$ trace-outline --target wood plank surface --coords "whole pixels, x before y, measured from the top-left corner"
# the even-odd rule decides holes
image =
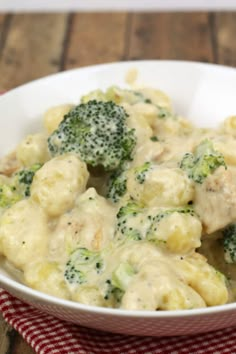
[[[3,354],[7,353],[8,350],[10,346],[10,336],[9,334],[13,332],[12,328],[3,320],[2,316],[0,316],[0,353]]]
[[[7,34],[7,31],[8,29],[11,16],[9,15],[5,15],[0,13],[0,52],[4,45]]]
[[[215,19],[214,23],[216,40],[215,39],[216,44],[217,62],[225,65],[236,66],[236,39],[235,41],[236,35],[236,13],[215,13]]]
[[[68,14],[24,14],[12,16],[8,30],[8,34],[3,47],[0,59],[0,67],[1,77],[0,90],[3,91],[40,77],[57,72],[60,68],[63,51],[64,37],[66,29]]]
[[[124,58],[126,40],[125,38],[128,15],[124,13],[88,13],[86,14],[76,14],[72,16],[69,32],[69,36],[64,61],[64,69],[68,69],[88,65],[123,60]]]
[[[3,354],[34,354],[35,352],[27,342],[15,331],[14,332],[14,337],[12,338],[10,350],[7,350],[9,351]]]
[[[99,63],[131,59],[179,59],[212,62],[236,66],[236,44],[235,40],[236,26],[236,13],[139,13],[133,14],[121,13],[35,14],[30,13],[17,15],[0,14],[0,90],[7,90],[31,80],[62,70]],[[33,351],[17,332],[4,322],[0,315],[0,354],[33,354]]]
[[[144,14],[135,14],[132,16],[131,31],[131,37],[128,58],[133,59],[140,59],[144,58],[153,59],[175,59],[194,60],[206,62],[210,62],[213,61],[213,51],[211,39],[211,32],[209,24],[209,15],[206,13],[166,13],[160,14],[156,13],[150,14]]]
[[[1,315],[0,316],[0,354],[34,354],[34,351],[20,335],[19,333],[15,331],[12,327],[5,322]]]

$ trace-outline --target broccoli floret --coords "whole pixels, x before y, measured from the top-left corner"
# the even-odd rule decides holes
[[[106,287],[106,289],[104,295],[104,299],[106,300],[110,300],[112,299],[114,303],[114,306],[118,305],[118,307],[120,303],[124,294],[124,291],[112,285],[112,281],[111,279],[107,279],[105,283]]]
[[[135,168],[134,172],[135,174],[135,179],[136,179],[138,183],[143,184],[145,181],[147,172],[150,171],[152,164],[149,162],[145,162],[142,166]]]
[[[140,102],[141,103],[152,104],[156,106],[158,110],[157,117],[161,119],[171,118],[175,118],[172,113],[168,108],[164,107],[158,105],[153,103],[151,99],[145,96],[142,92],[132,90],[122,89],[118,88],[120,87],[112,86],[103,94],[103,100],[110,100],[118,104],[125,102],[130,103],[128,104],[133,105]],[[101,92],[100,95],[101,97]]]
[[[133,268],[129,263],[125,262],[122,262],[112,273],[111,279],[107,279],[105,283],[106,286],[104,295],[104,299],[112,301],[115,307],[120,304],[121,301],[127,287],[135,273]]]
[[[111,86],[105,91],[100,90],[100,89],[92,91],[86,95],[81,97],[81,103],[87,103],[91,100],[103,101],[104,102],[112,101],[117,104],[120,104],[125,102],[131,105],[136,105],[134,104],[140,103],[153,104],[158,109],[157,118],[163,119],[172,118],[172,119],[177,117],[166,107],[163,107],[157,104],[154,104],[150,98],[146,97],[144,93],[134,90],[122,89],[116,86]]]
[[[88,275],[91,271],[96,274],[100,274],[103,269],[103,260],[101,256],[98,252],[94,252],[89,250],[85,248],[79,248],[72,252],[69,258],[68,262],[66,264],[65,269],[64,276],[66,280],[69,284],[82,284],[87,282]]]
[[[108,181],[108,188],[106,197],[112,201],[113,203],[117,203],[120,199],[120,198],[124,196],[127,190],[126,181],[127,183],[126,171],[115,171],[110,177]]]
[[[160,211],[161,212],[156,215],[152,216],[150,214],[149,218],[151,222],[150,221],[150,226],[147,232],[146,238],[150,241],[155,241],[155,232],[157,231],[158,225],[161,221],[162,219],[167,217],[171,215],[176,212],[179,213],[184,214],[188,214],[194,216],[195,216],[195,213],[193,208],[189,207],[181,207],[179,208],[173,208]]]
[[[138,241],[146,239],[150,241],[155,240],[155,234],[158,228],[159,224],[163,218],[167,217],[176,212],[184,214],[189,214],[193,216],[195,215],[193,208],[189,207],[185,207],[166,209],[160,209],[158,213],[156,213],[156,209],[146,208],[140,205],[133,201],[129,201],[125,206],[121,207],[117,215],[116,236],[118,240],[131,240]]]
[[[0,208],[5,208],[9,207],[17,202],[22,199],[21,195],[17,192],[15,187],[10,185],[5,184],[1,184],[0,187]]]
[[[143,93],[137,91],[133,91],[134,96],[136,96],[137,100],[138,101],[134,103],[141,102],[149,104],[152,104],[152,100],[149,98],[145,97]]]
[[[122,196],[124,196],[127,190],[127,175],[126,170],[118,170],[120,171],[115,171],[110,177],[108,182],[108,186],[107,197],[115,203],[119,201]],[[152,166],[151,162],[147,162],[140,166],[135,168],[134,171],[134,175],[135,179],[139,184],[143,184],[145,181],[147,172],[151,170]]]
[[[158,118],[163,119],[170,118],[174,118],[174,117],[171,111],[170,111],[166,108],[165,107],[157,106],[158,110],[158,115],[157,113]]]
[[[0,183],[0,208],[6,208],[11,206],[22,199],[30,196],[30,187],[34,176],[36,172],[43,165],[39,164],[36,164],[31,167],[26,169],[23,169],[14,174],[6,183]]]
[[[230,225],[226,227],[223,231],[223,242],[224,254],[224,258],[227,263],[236,263],[236,224],[230,224]]]
[[[128,263],[126,262],[122,262],[112,274],[111,282],[114,287],[124,291],[126,290],[131,280],[135,273],[134,268]]]
[[[124,217],[135,216],[140,213],[143,209],[143,207],[137,203],[133,201],[129,201],[126,205],[121,207],[117,215],[117,218],[120,219]]]
[[[100,101],[107,101],[106,95],[102,90],[98,89],[93,91],[92,91],[88,93],[88,94],[81,97],[81,103],[88,103],[88,102],[93,100]]]
[[[187,173],[188,177],[192,179],[197,183],[202,184],[205,178],[216,170],[218,167],[223,166],[227,168],[222,154],[214,149],[212,142],[210,140],[206,139],[199,144],[195,150],[194,154],[190,153],[186,153],[180,163],[180,167]]]
[[[16,186],[18,183],[18,189],[21,190],[22,195],[25,197],[29,197],[30,195],[30,187],[32,183],[35,174],[42,166],[42,164],[35,164],[29,168],[20,170],[20,171],[15,174],[15,178]]]
[[[194,216],[195,214],[194,209],[190,207],[181,207],[177,208],[167,209],[162,211],[158,214],[153,217],[153,221],[156,223],[159,223],[163,218],[168,216],[176,212],[183,214],[188,214]]]
[[[85,104],[81,104],[72,109],[64,118],[55,132],[49,137],[48,142],[49,150],[53,156],[71,152],[77,153],[83,161],[92,166],[103,166],[105,170],[110,171],[117,169],[124,161],[132,159],[132,152],[136,142],[134,129],[129,129],[126,124],[127,115],[123,107],[117,105],[113,102],[100,102],[93,100]]]
[[[160,139],[156,136],[152,136],[151,138],[150,136],[150,140],[154,142],[158,142],[159,140]]]
[[[142,239],[143,239],[142,231],[139,227],[142,222],[143,214],[143,210],[144,212],[143,206],[133,201],[129,201],[126,205],[121,207],[118,212],[117,217],[117,226],[116,231],[118,236],[118,240],[125,238],[126,239],[134,240],[138,241]]]
[[[82,284],[86,282],[86,274],[80,270],[75,266],[74,265],[73,261],[68,261],[66,265],[66,269],[64,275],[65,279],[71,284]]]
[[[90,101],[90,100],[105,101],[112,101],[117,104],[121,103],[126,102],[132,105],[137,103],[140,102],[148,103],[152,103],[152,101],[148,98],[143,95],[143,93],[136,91],[126,89],[122,89],[116,86],[111,86],[104,92],[101,90],[96,90],[92,91],[86,95],[81,98],[81,103],[86,103]]]

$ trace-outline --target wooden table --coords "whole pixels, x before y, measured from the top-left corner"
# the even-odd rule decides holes
[[[236,13],[203,13],[139,13],[135,14],[127,13],[85,13],[71,14],[67,13],[53,14],[22,14],[18,15],[0,14],[0,91],[8,90],[34,79],[63,70],[94,64],[115,61],[135,59],[179,59],[218,63],[236,66]],[[0,354],[33,354],[32,350],[15,331],[0,318]]]

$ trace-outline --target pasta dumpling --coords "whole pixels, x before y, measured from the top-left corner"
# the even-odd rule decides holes
[[[227,288],[226,281],[224,275],[208,264],[206,258],[198,253],[195,253],[182,260],[177,262],[176,266],[179,272],[188,284],[194,289],[198,292],[205,301],[208,306],[214,306],[226,303],[229,296],[229,292]]]
[[[234,115],[232,116],[231,116],[225,119],[225,121],[223,123],[222,128],[223,132],[226,132],[224,133],[229,134],[233,136],[234,137],[236,137],[236,116]]]
[[[40,134],[29,135],[19,144],[16,150],[16,156],[17,158],[23,166],[28,167],[29,167],[37,163],[42,163],[42,164],[49,160],[50,156],[49,155],[47,144],[47,138],[44,134],[38,133]]]
[[[12,272],[17,271],[24,283],[34,289],[59,297],[89,305],[135,310],[161,311],[200,308],[221,305],[236,299],[236,178],[236,116],[228,117],[219,129],[197,128],[189,121],[174,112],[170,99],[161,91],[149,87],[130,89],[113,86],[104,90],[98,89],[84,95],[76,105],[64,104],[48,109],[43,116],[44,132],[28,135],[20,142],[14,151],[0,160],[0,254],[7,259],[3,262]],[[216,242],[210,242],[211,246],[206,247],[208,240]],[[229,282],[224,275],[232,277]]]
[[[198,293],[180,279],[169,265],[161,262],[150,263],[143,266],[126,291],[122,299],[121,307],[125,309],[138,310],[168,310],[187,309],[205,307],[206,305],[204,301]],[[158,268],[158,274],[156,273]]]
[[[148,235],[148,239],[151,240],[161,246],[167,248],[171,252],[182,254],[184,254],[192,251],[201,246],[201,240],[202,226],[200,221],[194,216],[188,213],[185,214],[180,212],[173,212],[168,216],[164,217],[159,223],[158,225],[153,226]]]
[[[164,253],[153,245],[146,242],[132,242],[115,250],[113,254],[113,259],[122,264],[129,264],[129,269],[126,265],[121,272],[121,267],[118,267],[119,272],[115,271],[115,275],[119,278],[119,282],[114,282],[114,270],[113,271],[113,284],[117,284],[122,288],[123,292],[121,299],[121,308],[137,310],[166,310],[187,309],[210,306],[219,305],[227,302],[228,296],[228,290],[224,276],[209,265],[204,257],[194,252],[190,255],[182,256]],[[118,268],[111,260],[108,264],[110,269]],[[106,279],[110,277],[106,273]]]
[[[47,214],[53,216],[57,216],[62,214],[73,207],[77,196],[85,191],[86,186],[89,175],[87,169],[86,164],[74,155],[72,154],[66,154],[52,159],[46,163],[44,165],[35,175],[31,188],[31,195],[33,200],[41,205]]]
[[[45,113],[43,118],[44,126],[45,127],[48,134],[50,134],[57,129],[58,126],[63,119],[66,114],[75,106],[71,104],[62,104],[64,105],[60,105],[53,107],[49,108]]]
[[[127,181],[127,190],[131,197],[142,202],[143,203],[148,206],[182,206],[193,200],[194,194],[194,188],[193,183],[180,168],[166,168],[146,162],[141,166],[129,171]]]
[[[64,276],[63,272],[61,268],[56,262],[52,262],[39,260],[40,261],[32,261],[31,263],[27,263],[24,268],[24,276],[26,284],[34,289],[38,290],[51,295],[56,296],[60,298],[65,298],[69,299],[70,295],[65,283]]]
[[[48,247],[49,232],[46,215],[40,206],[30,200],[22,200],[6,210],[0,219],[0,252],[17,268],[22,269],[30,262],[36,259],[41,259],[47,255]]]

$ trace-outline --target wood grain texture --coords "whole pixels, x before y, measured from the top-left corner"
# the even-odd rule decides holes
[[[217,57],[216,60],[218,63],[232,66],[236,66],[236,39],[235,41],[236,35],[236,11],[231,13],[220,13],[214,14],[213,29],[215,32],[216,53]]]
[[[0,316],[0,354],[6,354],[10,346],[10,338],[9,334],[12,330],[10,326],[5,322],[1,315]]]
[[[207,13],[167,13],[157,14],[159,13],[145,14],[134,14],[131,23],[131,37],[128,57],[131,59],[173,59],[196,60],[207,62],[213,61],[213,53],[211,39],[211,33],[209,23],[209,17]]]
[[[13,16],[10,24],[7,38],[2,53],[0,60],[0,72],[2,73],[0,87],[1,90],[7,90],[24,83],[37,78],[56,72],[60,69],[61,59],[63,48],[64,36],[67,24],[67,19],[68,15],[64,14],[23,14]]]
[[[11,344],[11,346],[10,353],[9,352],[5,354],[36,354],[35,353],[35,352],[25,340],[16,332],[15,331],[15,335],[13,340]],[[0,353],[1,354],[1,351]]]
[[[1,314],[0,315],[0,354],[32,354],[36,353],[33,350],[21,336],[9,325],[5,322]]]
[[[65,54],[63,69],[68,69],[88,65],[109,62],[122,60],[124,59],[126,27],[127,23],[127,14],[123,13],[89,13],[85,14],[74,14],[71,21],[67,46],[67,51]]]
[[[4,23],[6,18],[7,18],[8,15],[6,14],[0,13],[0,36],[1,36],[3,28]]]
[[[7,29],[10,16],[9,15],[1,14],[0,15],[0,48],[2,45],[2,40],[3,42],[5,35],[6,37],[6,29]]]

